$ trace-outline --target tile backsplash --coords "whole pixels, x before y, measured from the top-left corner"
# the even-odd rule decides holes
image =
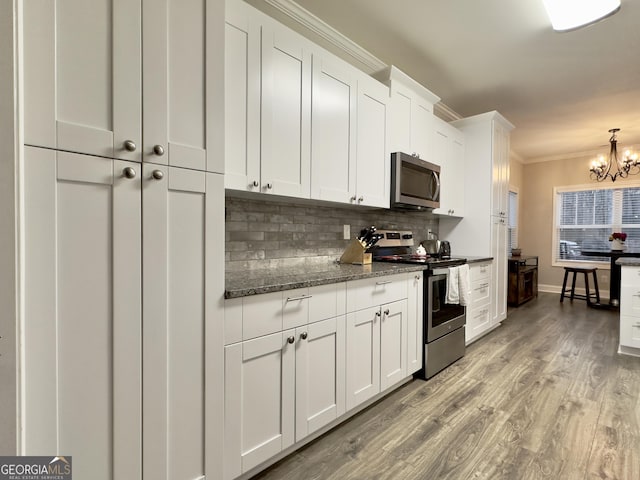
[[[226,197],[225,258],[227,271],[234,271],[309,264],[319,264],[333,262],[339,258],[350,240],[343,240],[343,225],[350,225],[351,238],[355,238],[363,227],[374,225],[379,229],[390,229],[413,230],[417,242],[426,238],[428,229],[437,234],[439,220],[429,212],[409,212],[351,207],[321,206],[298,204],[293,201],[285,203],[273,201]]]

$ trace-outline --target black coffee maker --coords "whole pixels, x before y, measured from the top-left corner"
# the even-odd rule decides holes
[[[442,259],[446,259],[451,258],[451,247],[449,241],[441,241],[440,244],[439,253],[439,257]]]

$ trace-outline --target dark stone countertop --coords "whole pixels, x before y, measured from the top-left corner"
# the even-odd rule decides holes
[[[462,255],[459,257],[464,258],[466,258],[468,264],[478,263],[483,262],[492,261],[494,257],[474,256],[466,256]]]
[[[327,284],[352,280],[426,270],[423,265],[418,265],[374,262],[369,265],[355,265],[334,263],[315,266],[311,265],[266,269],[225,272],[225,299],[233,298]]]
[[[618,259],[614,262],[618,265],[623,266],[640,266],[640,258],[636,257],[622,257]]]

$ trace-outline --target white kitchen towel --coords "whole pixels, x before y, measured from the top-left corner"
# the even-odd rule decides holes
[[[450,267],[448,270],[445,303],[452,304],[458,304],[460,300],[459,297],[459,278],[458,274],[459,272],[458,267]]]
[[[459,301],[460,305],[465,306],[469,305],[471,301],[471,290],[469,274],[469,267],[467,263],[458,267],[458,279],[459,297]]]

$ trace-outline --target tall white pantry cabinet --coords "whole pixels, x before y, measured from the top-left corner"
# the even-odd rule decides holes
[[[508,234],[507,215],[510,133],[514,126],[497,111],[493,111],[451,122],[455,126],[465,134],[465,174],[463,179],[465,195],[465,217],[461,219],[442,217],[440,223],[440,236],[452,242],[457,251],[472,255],[493,257],[492,269],[490,277],[491,283],[495,288],[491,291],[491,318],[487,328],[493,328],[506,318],[507,310],[507,238]]]
[[[24,146],[22,164],[24,263],[21,386],[20,453],[26,455],[73,455],[74,476],[99,480],[140,479],[188,480],[220,478],[222,470],[223,374],[222,306],[224,287],[224,126],[224,1],[130,0],[76,0],[52,1],[24,0],[20,25],[23,35]]]

